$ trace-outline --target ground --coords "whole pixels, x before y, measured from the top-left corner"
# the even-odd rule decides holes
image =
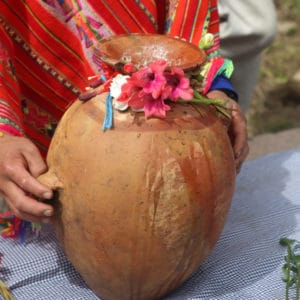
[[[276,1],[278,16],[278,30],[277,35],[272,45],[264,51],[259,82],[258,82],[253,100],[247,114],[249,131],[250,137],[265,133],[272,133],[296,127],[300,127],[300,25],[300,0],[286,0],[284,1]]]

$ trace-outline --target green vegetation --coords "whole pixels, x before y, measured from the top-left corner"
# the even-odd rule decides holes
[[[299,253],[300,245],[298,241],[291,239],[285,238],[281,238],[280,243],[282,246],[287,247],[287,253],[284,258],[285,262],[282,269],[284,276],[282,279],[286,286],[285,300],[290,300],[290,292],[292,287],[295,287],[295,300],[300,300],[300,257]]]

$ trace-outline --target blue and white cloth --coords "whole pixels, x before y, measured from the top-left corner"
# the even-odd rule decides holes
[[[295,150],[266,156],[253,161],[246,162],[237,180],[236,191],[224,231],[209,258],[187,282],[163,300],[283,300],[285,296],[285,285],[282,281],[282,268],[287,249],[279,245],[279,238],[284,237],[300,239],[300,148]],[[50,227],[46,227],[39,238],[30,238],[22,245],[17,241],[0,238],[0,251],[2,258],[1,277],[11,289],[16,300],[94,300],[99,299],[88,287],[64,255],[58,244]]]

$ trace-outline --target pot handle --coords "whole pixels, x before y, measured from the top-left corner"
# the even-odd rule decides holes
[[[54,171],[50,170],[49,171],[39,176],[37,179],[39,182],[47,186],[53,190],[63,189],[63,184]]]

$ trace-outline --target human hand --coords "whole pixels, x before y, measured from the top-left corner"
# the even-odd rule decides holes
[[[211,99],[222,99],[226,101],[226,106],[231,113],[232,118],[231,123],[229,127],[229,136],[230,136],[233,148],[237,173],[239,173],[242,165],[246,158],[249,152],[249,148],[247,139],[247,123],[246,118],[244,114],[241,109],[240,105],[234,100],[230,98],[223,92],[218,90],[210,91],[206,96]]]
[[[21,137],[17,137],[4,133],[2,137],[0,137],[0,191],[13,213],[18,217],[24,220],[35,222],[49,222],[50,218],[53,214],[53,208],[52,206],[36,200],[36,198],[45,199],[50,199],[54,196],[52,190],[38,182],[36,178],[47,170],[47,167],[37,148],[30,140]]]

